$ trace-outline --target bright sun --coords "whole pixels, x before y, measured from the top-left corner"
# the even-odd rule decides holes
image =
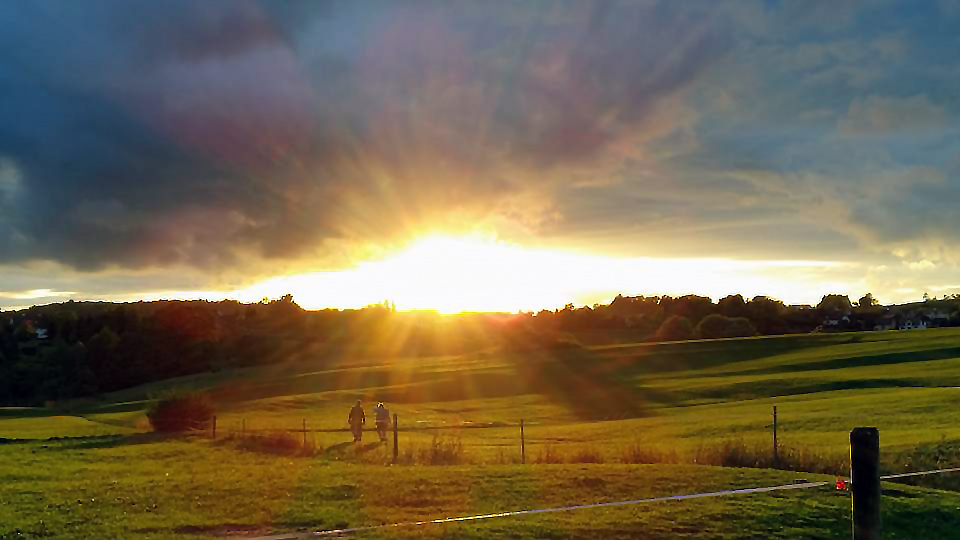
[[[382,260],[362,263],[353,269],[336,272],[322,272],[274,278],[244,291],[240,299],[254,301],[260,297],[275,297],[285,291],[291,292],[301,306],[309,309],[329,306],[360,307],[389,300],[400,310],[431,310],[446,314],[465,312],[512,312],[540,307],[552,307],[569,301],[568,287],[555,278],[558,270],[549,268],[560,261],[548,252],[527,249],[486,237],[474,236],[459,237],[435,235],[419,239],[398,253]]]
[[[835,287],[840,284],[825,281],[817,274],[833,264],[807,261],[743,261],[705,259],[615,258],[553,250],[527,248],[488,237],[431,235],[419,239],[393,255],[379,260],[363,262],[351,269],[276,277],[232,294],[233,298],[243,301],[256,301],[292,293],[299,304],[306,309],[336,308],[357,308],[390,300],[400,310],[430,310],[445,314],[468,312],[512,312],[559,308],[568,303],[608,302],[615,294],[699,294],[718,298],[726,293],[773,294],[787,301],[811,294],[811,287]]]

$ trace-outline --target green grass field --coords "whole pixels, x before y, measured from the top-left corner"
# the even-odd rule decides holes
[[[906,452],[920,445],[960,441],[960,329],[811,335],[651,344],[596,345],[577,350],[477,354],[459,357],[406,358],[331,365],[322,359],[206,374],[124,390],[96,403],[78,404],[68,409],[0,409],[0,438],[34,440],[0,445],[0,477],[6,504],[0,506],[0,538],[42,537],[209,538],[229,533],[253,536],[278,530],[315,529],[676,494],[822,478],[811,474],[684,465],[623,465],[621,456],[632,446],[677,454],[685,462],[704,448],[730,441],[770,448],[772,406],[778,406],[780,441],[787,447],[809,449],[841,463],[847,454],[849,430],[857,426],[878,426],[884,457]],[[527,517],[424,528],[418,531],[385,530],[360,537],[400,537],[423,534],[439,538],[486,537],[611,538],[849,538],[849,495],[820,489]],[[388,449],[367,443],[357,455],[345,430],[348,407],[357,399],[384,401],[400,418],[402,452],[428,448],[434,440],[462,445],[461,466],[386,466]],[[887,538],[948,537],[960,523],[960,494],[892,484],[884,503]],[[168,388],[209,389],[218,401],[218,441],[205,437],[170,440],[151,436],[143,412],[151,396]],[[278,455],[255,450],[226,438],[232,433],[300,429],[305,420],[309,445],[318,447],[310,457]],[[520,465],[519,420],[524,419],[528,463],[550,452],[569,462],[580,451],[594,452],[605,464]]]

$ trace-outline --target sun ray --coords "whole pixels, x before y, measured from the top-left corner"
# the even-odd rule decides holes
[[[444,314],[475,312],[513,313],[543,309],[558,309],[569,303],[584,305],[605,301],[618,294],[697,294],[718,298],[728,294],[769,295],[788,302],[807,303],[830,291],[856,288],[856,283],[843,283],[829,279],[841,264],[821,261],[787,261],[708,259],[622,258],[522,246],[479,234],[458,236],[435,234],[421,237],[392,255],[376,260],[366,260],[349,269],[277,277],[233,293],[231,297],[243,301],[255,301],[292,293],[303,308],[318,309],[330,307],[352,309],[388,302],[401,311],[426,311]]]

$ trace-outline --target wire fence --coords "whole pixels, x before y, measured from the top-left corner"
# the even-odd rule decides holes
[[[274,540],[338,536],[388,529],[410,528],[449,523],[455,523],[556,513],[673,502],[710,498],[759,494],[781,491],[808,489],[834,485],[837,490],[852,491],[852,482],[840,476],[835,484],[831,481],[807,482],[717,491],[610,502],[603,502],[535,509],[516,510],[484,514],[440,518],[431,520],[413,521],[326,530],[268,537]],[[960,468],[950,468],[879,476],[880,481],[899,478],[931,475],[958,472]]]
[[[853,501],[853,519],[855,532],[859,528],[879,531],[881,490],[879,481],[897,481],[960,472],[960,467],[945,467],[950,463],[941,463],[941,456],[937,457],[937,467],[917,471],[880,474],[880,457],[879,434],[876,428],[856,428],[851,433],[850,459],[849,464],[850,477],[837,473],[836,489],[850,490]],[[468,516],[454,516],[429,520],[392,523],[314,532],[291,536],[271,538],[291,538],[317,536],[333,536],[391,528],[406,528],[437,524],[461,522],[628,506],[717,497],[723,497],[823,487],[833,483],[829,481],[803,482],[772,486],[750,487],[710,492],[671,495],[660,497],[611,502],[599,502],[548,508],[512,510],[501,512]],[[240,419],[240,430],[220,430],[220,436],[258,437],[262,433],[293,433],[302,435],[303,449],[308,446],[307,436],[311,433],[346,433],[354,430],[357,426],[338,428],[309,428],[305,417],[297,429],[247,429],[246,420]],[[388,430],[392,433],[392,463],[398,463],[400,433],[426,432],[450,426],[411,425],[400,428],[398,416],[394,414]],[[778,440],[778,413],[774,406],[771,424],[764,426],[772,435],[771,462],[754,464],[760,468],[785,468]],[[525,427],[532,425],[521,419],[515,426],[498,423],[494,426],[476,425],[472,427],[518,427],[518,443],[522,463],[526,462],[526,439]],[[217,417],[213,416],[206,421],[194,422],[191,426],[217,439]],[[382,423],[375,429],[381,432],[381,442],[389,443],[386,433],[388,428]],[[784,470],[815,473],[824,471],[788,468]],[[855,533],[854,538],[879,538],[879,533],[875,536],[859,536]],[[354,442],[360,439],[354,432]],[[461,429],[467,426],[456,426]]]
[[[515,423],[497,422],[460,425],[426,425],[415,420],[407,421],[393,414],[392,422],[379,431],[371,421],[360,433],[354,433],[344,420],[344,427],[312,426],[307,418],[286,420],[284,427],[258,417],[256,424],[232,415],[226,423],[211,417],[198,432],[215,439],[228,440],[245,450],[324,458],[368,464],[420,465],[519,464],[683,464],[779,470],[816,474],[841,475],[849,473],[849,456],[845,449],[834,446],[825,449],[807,442],[795,435],[787,442],[778,429],[782,429],[782,416],[767,424],[758,421],[747,439],[730,436],[704,437],[671,446],[639,436],[613,435],[604,430],[597,434],[566,436],[563,425],[545,424],[520,420]],[[960,477],[940,477],[914,478],[903,471],[944,469],[960,465],[960,442],[945,440],[941,443],[925,443],[910,447],[888,448],[880,465],[883,473],[891,474],[888,479],[903,483],[960,491]]]

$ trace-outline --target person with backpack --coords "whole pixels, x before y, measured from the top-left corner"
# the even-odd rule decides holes
[[[363,410],[361,400],[357,400],[356,404],[350,411],[348,418],[348,422],[354,437],[354,442],[361,442],[363,427],[365,424],[365,414]]]
[[[389,410],[385,407],[383,402],[380,402],[375,408],[376,429],[378,433],[381,443],[387,443],[387,430],[390,424],[390,415]]]

